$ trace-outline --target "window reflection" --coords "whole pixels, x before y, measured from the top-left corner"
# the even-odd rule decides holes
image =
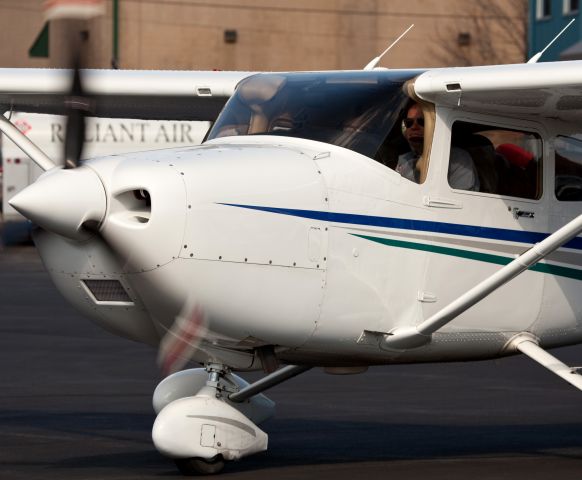
[[[451,159],[449,163],[449,183],[451,179],[451,168],[453,164],[453,152],[463,151],[468,153],[472,161],[473,167],[478,176],[478,191],[495,194],[532,199],[540,199],[542,194],[542,143],[540,138],[536,133],[460,121],[453,124],[452,137]]]
[[[409,99],[403,90],[404,83],[419,72],[331,72],[325,73],[261,74],[250,77],[241,83],[212,128],[209,139],[235,135],[255,135],[259,134],[288,136],[325,142],[352,150],[372,158],[378,157],[389,134],[399,128],[397,124],[406,103]]]
[[[557,136],[555,143],[555,194],[557,199],[561,201],[582,201],[582,138],[562,136]]]

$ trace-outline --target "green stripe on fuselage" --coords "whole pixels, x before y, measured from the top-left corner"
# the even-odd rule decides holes
[[[501,265],[507,265],[514,259],[507,257],[448,247],[396,240],[385,238],[362,235],[352,233],[351,235],[392,247],[409,249],[434,253],[462,258]],[[582,280],[582,270],[543,263],[539,263],[529,268],[529,270],[578,280]]]

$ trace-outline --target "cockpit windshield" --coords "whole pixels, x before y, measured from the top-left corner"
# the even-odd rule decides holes
[[[376,156],[386,139],[395,129],[399,129],[399,120],[406,103],[410,100],[403,88],[404,83],[419,72],[358,71],[353,72],[298,73],[284,74],[261,74],[250,77],[241,83],[210,131],[208,139],[228,136],[266,134],[287,136],[315,140],[347,148],[372,158]]]

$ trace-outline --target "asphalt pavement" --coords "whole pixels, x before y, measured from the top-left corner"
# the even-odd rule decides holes
[[[476,363],[374,367],[364,374],[352,376],[331,376],[315,369],[270,390],[267,394],[277,403],[277,416],[261,426],[269,435],[269,451],[228,465],[220,478],[253,479],[351,479],[357,478],[454,479],[582,479],[582,393],[522,356]],[[55,290],[43,268],[33,246],[20,246],[0,249],[0,479],[128,479],[181,478],[173,464],[155,451],[150,436],[154,416],[150,397],[160,377],[151,348],[109,335],[73,310]],[[572,365],[582,365],[582,347],[570,347],[553,351],[559,358]]]

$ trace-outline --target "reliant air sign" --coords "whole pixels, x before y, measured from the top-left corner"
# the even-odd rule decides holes
[[[158,149],[194,145],[200,144],[210,126],[210,122],[166,121],[157,121],[147,120],[88,118],[87,120],[83,158],[88,158],[105,155]],[[11,120],[17,128],[29,138],[54,161],[61,161],[63,156],[63,144],[66,132],[66,117],[34,114],[14,113]],[[7,158],[21,158],[25,154],[9,140],[4,138],[2,144],[2,157]]]
[[[112,143],[147,144],[153,147],[160,145],[166,146],[180,144],[195,144],[200,143],[199,133],[200,127],[189,122],[149,122],[131,121],[96,121],[86,130],[85,143]],[[65,124],[53,122],[50,127],[50,139],[52,143],[64,141],[65,133]]]
[[[150,120],[87,118],[85,140],[82,155],[83,159],[108,155],[159,149],[197,145],[201,143],[210,126],[210,122],[168,121],[154,121]],[[3,221],[24,220],[6,201],[35,180],[43,172],[11,141],[0,133],[0,161],[3,167],[2,204]],[[13,124],[55,162],[63,164],[66,117],[41,114],[31,114],[15,112],[10,117]]]

